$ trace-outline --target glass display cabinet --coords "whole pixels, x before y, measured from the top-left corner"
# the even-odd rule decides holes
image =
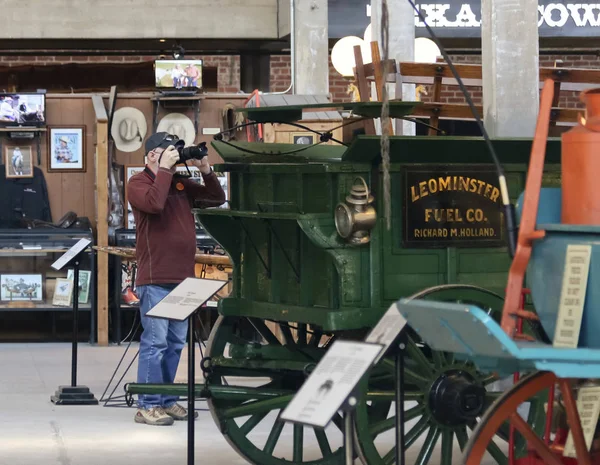
[[[52,338],[56,337],[56,315],[60,312],[72,312],[73,280],[73,269],[68,267],[56,272],[50,265],[83,237],[94,243],[92,230],[72,229],[38,228],[40,229],[0,229],[0,311],[5,335],[15,332],[18,325],[39,326],[40,313],[52,312]],[[79,289],[79,311],[89,315],[89,342],[94,344],[96,336],[96,272],[95,251],[90,248],[84,253],[80,268]]]

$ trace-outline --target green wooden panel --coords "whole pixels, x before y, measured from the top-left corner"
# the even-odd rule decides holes
[[[319,104],[297,105],[240,108],[235,111],[245,114],[248,119],[254,121],[263,123],[280,122],[278,123],[295,122],[302,120],[304,110],[312,112],[339,110],[352,111],[355,115],[366,117],[377,118],[381,116],[382,106],[382,102],[357,102],[355,103],[325,103]],[[410,114],[415,107],[422,105],[422,102],[393,101],[395,102],[389,102],[389,115],[393,118],[398,118]]]
[[[377,319],[391,302],[432,286],[450,283],[477,285],[503,295],[510,261],[505,247],[486,248],[476,247],[405,248],[402,243],[403,213],[403,169],[414,165],[426,169],[428,165],[445,164],[454,167],[493,167],[482,138],[420,138],[392,137],[391,189],[392,205],[392,226],[390,231],[385,225],[381,167],[373,172],[371,163],[377,163],[379,138],[360,137],[348,149],[341,147],[313,147],[301,156],[280,156],[266,153],[268,144],[262,144],[263,155],[242,156],[229,146],[219,145],[227,161],[222,166],[230,173],[231,210],[207,210],[197,214],[208,230],[234,258],[234,298],[220,310],[228,315],[245,315],[294,321],[313,321],[327,328],[357,328]],[[378,220],[369,245],[362,247],[350,247],[336,233],[333,217],[335,206],[346,198],[357,176],[361,176],[373,187]],[[515,139],[493,141],[505,170],[511,198],[515,201],[524,189],[532,140]],[[550,140],[543,185],[560,185],[560,140]],[[374,184],[371,177],[374,173],[380,178]]]

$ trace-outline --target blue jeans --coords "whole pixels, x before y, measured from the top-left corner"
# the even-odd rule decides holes
[[[140,299],[140,313],[143,330],[140,341],[137,383],[173,383],[175,378],[182,350],[186,343],[188,325],[188,321],[175,321],[145,316],[147,313],[174,289],[177,285],[142,285],[137,287],[137,292]],[[158,406],[169,407],[178,401],[179,397],[157,394],[138,396],[138,407],[147,409]]]

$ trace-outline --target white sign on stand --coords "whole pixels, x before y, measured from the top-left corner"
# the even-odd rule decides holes
[[[214,280],[194,278],[187,278],[172,291],[160,302],[147,313],[147,316],[182,321],[186,319],[197,309],[227,284],[227,281]]]
[[[590,450],[596,429],[597,424],[600,413],[600,387],[596,386],[585,386],[578,389],[577,409],[579,414],[585,440],[588,451]],[[569,432],[565,445],[563,455],[566,457],[577,458],[576,452],[574,444],[572,431]]]
[[[394,303],[384,315],[376,326],[371,331],[365,340],[366,343],[378,344],[382,345],[384,348],[374,363],[378,363],[381,357],[383,357],[394,342],[401,331],[403,330],[407,323],[407,321],[400,312],[397,303]]]
[[[381,345],[367,343],[337,340],[329,349],[281,415],[282,420],[318,427],[325,428],[357,385],[360,380],[373,364],[382,349]]]
[[[87,239],[80,239],[79,241],[50,266],[56,270],[60,270],[87,247],[87,246],[91,244],[91,241]]]
[[[591,245],[580,245],[570,244],[567,248],[559,306],[557,321],[553,343],[554,347],[577,348],[578,344],[584,308],[591,255]]]

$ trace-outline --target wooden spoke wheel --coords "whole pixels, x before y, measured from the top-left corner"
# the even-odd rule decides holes
[[[516,434],[528,444],[528,459],[520,463],[530,465],[600,465],[600,445],[597,439],[592,443],[592,454],[588,453],[582,436],[577,435],[581,430],[581,424],[577,411],[571,383],[567,380],[557,378],[552,372],[536,372],[524,378],[501,396],[486,413],[470,438],[465,449],[462,463],[466,465],[482,465],[486,452],[493,448],[499,447],[497,443],[498,431],[510,423],[516,429]],[[547,437],[532,428],[523,418],[518,409],[526,402],[547,402],[549,390],[556,387],[560,388],[556,392],[556,400],[553,404],[555,411]],[[577,459],[563,456],[565,444],[570,427],[572,431],[576,449]],[[563,406],[557,413],[555,409]]]
[[[405,396],[404,420],[405,424],[405,446],[407,461],[416,465],[427,465],[433,457],[436,447],[441,446],[441,457],[439,461],[442,465],[451,465],[460,452],[455,453],[455,442],[462,451],[482,415],[503,393],[495,374],[479,372],[472,363],[455,359],[453,354],[433,350],[423,343],[413,331],[409,331],[406,351],[404,376]],[[384,358],[371,372],[368,379],[363,382],[362,389],[363,395],[359,402],[356,417],[356,441],[360,457],[365,465],[389,465],[395,463],[395,365],[393,356]],[[502,307],[502,297],[472,286],[449,285],[436,287],[419,294],[414,298],[459,302],[478,305],[499,320]],[[537,430],[543,430],[544,413],[542,403],[533,403],[527,413],[527,421]],[[499,448],[491,446],[492,463],[503,465],[508,463],[507,453]],[[507,426],[498,430],[497,435],[507,440],[509,430]],[[518,440],[517,447],[522,456],[525,452],[525,442]]]
[[[339,414],[325,430],[286,423],[279,420],[278,415],[288,404],[333,340],[341,335],[326,335],[304,324],[268,323],[259,319],[225,317],[221,316],[215,325],[208,343],[207,356],[212,373],[209,378],[209,385],[230,386],[229,394],[209,397],[208,404],[213,418],[230,445],[243,457],[251,463],[259,465],[289,465],[294,464],[343,465],[343,421]]]

